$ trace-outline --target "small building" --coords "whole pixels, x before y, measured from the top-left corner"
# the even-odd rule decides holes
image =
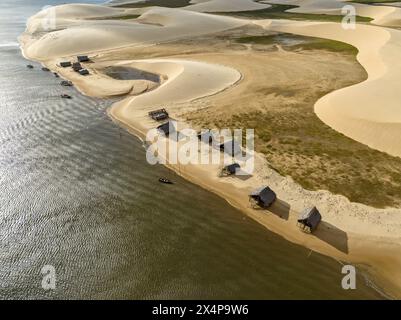
[[[68,61],[63,61],[65,62],[60,62],[60,66],[64,68],[69,67],[73,66],[72,65],[72,63]]]
[[[89,75],[90,74],[88,70],[86,69],[82,69],[78,71],[80,75]]]
[[[227,176],[231,175],[236,174],[237,170],[239,170],[241,168],[239,164],[238,163],[234,163],[229,165],[228,165],[223,168],[221,172],[220,176]]]
[[[203,131],[199,132],[197,136],[199,140],[205,143],[212,144],[213,140],[213,133],[209,130],[205,131]]]
[[[240,145],[235,140],[231,140],[231,141],[226,142],[219,145],[219,147],[220,151],[225,153],[231,156],[234,156],[242,152],[241,149]]]
[[[77,56],[77,61],[80,62],[89,62],[90,60],[88,56],[82,55],[81,56]]]
[[[72,64],[72,68],[75,72],[79,72],[82,68],[83,69],[82,65],[78,62],[76,62]]]
[[[315,206],[304,210],[299,216],[297,222],[298,227],[303,231],[307,233],[312,233],[318,226],[322,218],[320,213]]]
[[[169,134],[174,133],[176,130],[173,123],[170,121],[167,122],[157,127],[157,129],[158,131],[166,136],[169,136]]]
[[[275,201],[277,197],[274,191],[272,191],[268,186],[264,186],[255,190],[249,194],[249,200],[253,206],[254,207],[258,206],[259,207],[263,208],[267,208],[272,205]]]
[[[153,120],[158,121],[164,120],[169,118],[169,115],[167,111],[163,108],[164,109],[160,109],[153,111],[149,112],[149,115]]]

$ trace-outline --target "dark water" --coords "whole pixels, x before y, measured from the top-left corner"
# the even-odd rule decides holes
[[[73,89],[59,86],[59,81],[49,73],[42,72],[36,63],[34,70],[28,70],[15,42],[18,34],[22,31],[25,18],[42,6],[41,1],[1,1],[0,14],[21,14],[13,19],[1,20],[0,33],[0,233],[0,299],[91,298],[172,299],[207,298],[239,298],[278,299],[282,298],[327,299],[375,299],[380,297],[359,278],[355,292],[341,290],[341,266],[338,262],[287,242],[246,217],[219,198],[175,176],[164,168],[147,165],[141,142],[130,136],[110,121],[105,114],[109,102],[83,97]],[[45,264],[56,267],[57,285],[55,291],[43,291],[41,269]],[[161,175],[173,178],[177,183],[173,186],[162,185],[156,182]],[[73,100],[58,99],[59,94],[64,92],[74,96]]]

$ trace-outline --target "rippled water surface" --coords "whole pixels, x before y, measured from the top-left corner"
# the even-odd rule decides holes
[[[38,64],[29,71],[16,43],[16,38],[23,30],[26,17],[39,10],[46,1],[2,0],[0,6],[0,91],[0,298],[136,298],[140,299],[169,298],[379,298],[378,294],[367,286],[360,277],[357,291],[345,291],[340,288],[341,266],[338,262],[287,242],[246,217],[219,198],[181,179],[160,166],[155,167],[146,164],[141,142],[121,130],[104,114],[110,102],[84,97],[71,88],[63,88],[52,74],[41,71]],[[44,291],[41,287],[43,265],[54,265],[57,273],[57,285],[55,291]],[[167,176],[177,181],[174,186],[161,185],[157,181],[160,176]],[[72,100],[59,99],[61,92],[74,96]]]

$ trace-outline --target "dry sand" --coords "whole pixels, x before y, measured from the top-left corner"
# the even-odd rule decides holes
[[[217,179],[218,165],[189,165],[172,168],[190,180],[222,196],[265,226],[289,240],[335,258],[371,266],[372,272],[386,291],[401,298],[401,240],[399,231],[401,227],[401,209],[376,209],[350,202],[344,197],[334,195],[327,191],[312,192],[303,189],[289,178],[281,176],[270,168],[262,156],[257,155],[255,174],[248,181],[234,178]],[[401,155],[398,142],[390,135],[400,133],[398,125],[401,120],[401,115],[397,107],[401,92],[396,85],[401,73],[399,58],[400,31],[364,25],[353,31],[344,31],[338,24],[267,20],[253,22],[269,31],[280,31],[339,40],[355,45],[360,51],[358,59],[369,74],[369,79],[361,84],[337,91],[322,98],[316,105],[316,112],[326,123],[354,138],[376,148],[397,155]],[[156,8],[142,9],[143,15],[137,21],[103,20],[92,20],[95,16],[106,17],[128,13],[119,9],[82,5],[66,5],[59,8],[62,30],[41,34],[43,12],[30,19],[26,34],[21,38],[24,54],[29,58],[40,61],[54,69],[57,62],[79,53],[88,53],[94,56],[112,52],[128,46],[145,46],[177,39],[215,33],[245,25],[249,21],[193,12],[187,10]],[[234,84],[242,78],[239,72],[230,67],[230,61],[214,63],[169,58],[122,61],[110,61],[88,67],[95,74],[87,77],[80,77],[69,71],[57,69],[64,77],[73,80],[82,92],[93,95],[114,95],[126,93],[137,94],[146,90],[144,94],[127,98],[115,105],[110,112],[113,118],[138,136],[143,137],[147,130],[157,125],[145,116],[152,106],[164,104],[172,114],[178,114],[189,105],[185,102],[227,90],[235,90]],[[135,80],[123,82],[109,78],[96,70],[121,64],[158,73],[166,80],[158,87],[143,88],[150,83]],[[248,207],[247,194],[251,189],[266,183],[275,190],[280,200],[270,211],[253,210]],[[305,207],[316,204],[324,215],[324,222],[314,236],[304,234],[297,230],[295,224],[297,213]]]

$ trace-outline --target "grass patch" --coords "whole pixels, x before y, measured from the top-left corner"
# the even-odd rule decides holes
[[[248,36],[242,37],[235,39],[235,42],[243,44],[248,44],[269,45],[278,44],[287,50],[325,50],[333,52],[338,52],[355,55],[358,53],[358,49],[351,45],[343,42],[332,40],[320,38],[308,37],[308,41],[305,41],[305,37],[301,36],[284,33],[279,33],[281,34],[262,36]]]
[[[167,7],[173,8],[184,7],[190,5],[190,0],[147,0],[142,2],[136,3],[127,4],[115,5],[112,7],[123,8],[138,8],[154,6]]]
[[[140,17],[140,15],[136,15],[132,14],[130,15],[118,16],[104,17],[100,17],[89,19],[87,20],[126,20],[135,19],[139,17]]]
[[[213,14],[227,15],[246,18],[251,19],[279,19],[302,20],[320,21],[337,22],[342,22],[344,16],[340,15],[316,14],[297,13],[287,12],[285,11],[296,8],[299,6],[289,5],[284,5],[272,4],[270,8],[249,11],[233,12],[215,13]],[[356,16],[356,22],[369,22],[374,20],[368,17]]]

